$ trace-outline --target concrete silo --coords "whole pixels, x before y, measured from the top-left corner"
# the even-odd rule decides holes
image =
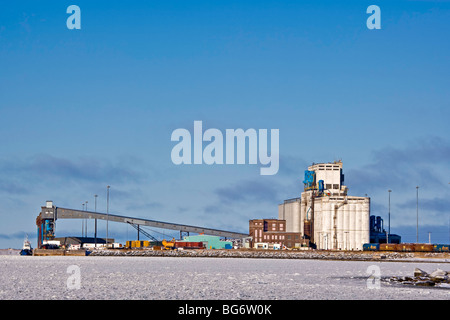
[[[342,161],[314,164],[305,171],[304,189],[300,198],[290,199],[279,205],[279,219],[286,220],[286,231],[295,232],[300,232],[304,237],[308,238],[317,249],[350,250],[363,250],[363,244],[370,241],[369,229],[370,205],[370,197],[357,197],[348,195],[348,188],[343,184],[344,178],[342,171]]]

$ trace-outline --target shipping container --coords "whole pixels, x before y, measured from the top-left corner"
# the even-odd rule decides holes
[[[433,251],[436,252],[450,252],[450,245],[436,244],[434,245],[433,246]]]
[[[132,247],[137,248],[141,247],[141,245],[140,241],[134,240],[136,241],[132,241]]]

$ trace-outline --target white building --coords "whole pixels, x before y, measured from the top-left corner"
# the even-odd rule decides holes
[[[331,163],[312,164],[305,173],[305,189],[300,198],[290,199],[279,205],[279,219],[286,220],[286,232],[299,232],[309,239],[315,244],[317,249],[358,250],[363,250],[363,244],[370,242],[369,230],[370,204],[370,198],[350,196],[347,195],[348,188],[343,185],[344,177],[342,173],[342,161]]]

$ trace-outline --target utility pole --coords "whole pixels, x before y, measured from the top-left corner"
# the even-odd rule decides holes
[[[82,219],[82,237],[84,237],[84,219]],[[83,210],[84,212],[85,210],[85,203],[82,204]]]
[[[95,247],[97,247],[97,218],[95,218],[95,228],[94,235],[95,241],[94,239],[95,243]],[[98,195],[96,193],[94,196],[94,212],[96,212],[97,208],[97,199]]]
[[[416,218],[416,243],[419,243],[419,237],[418,220],[418,198],[419,190],[419,186],[416,186],[416,213],[417,211]]]
[[[85,234],[86,238],[87,236],[88,231],[87,233],[87,227],[88,221],[86,217],[85,220]],[[86,213],[88,210],[88,201],[85,201],[86,206],[85,207]]]
[[[108,230],[109,214],[109,191],[110,187],[108,184],[107,189],[107,216],[106,233],[106,247],[108,247]]]

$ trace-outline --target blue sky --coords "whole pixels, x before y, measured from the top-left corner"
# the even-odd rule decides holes
[[[388,189],[392,189],[391,200],[391,230],[402,235],[405,241],[416,241],[416,185],[420,185],[420,241],[427,241],[429,231],[433,242],[449,242],[450,188],[450,101],[450,46],[450,1],[196,1],[3,1],[0,5],[0,208],[0,247],[20,247],[25,233],[35,242],[35,218],[46,200],[53,200],[56,206],[78,208],[87,200],[93,209],[94,194],[98,194],[98,211],[104,211],[106,206],[106,185],[111,185],[111,211],[119,214],[247,232],[249,218],[277,217],[277,205],[286,199],[298,196],[302,190],[303,171],[313,162],[343,160],[346,183],[352,195],[370,195],[373,213],[387,219]],[[256,165],[173,165],[170,156],[174,143],[170,139],[172,131],[179,128],[193,129],[194,120],[202,120],[205,128],[230,129],[280,129],[280,170],[276,176],[261,176]],[[71,3],[81,7],[81,31],[66,28],[67,8]],[[368,30],[366,8],[373,3],[381,7],[381,30]],[[58,221],[57,236],[81,234],[81,221]],[[119,242],[135,237],[135,232],[124,226],[112,224],[111,231]],[[99,225],[99,235],[105,227]]]

